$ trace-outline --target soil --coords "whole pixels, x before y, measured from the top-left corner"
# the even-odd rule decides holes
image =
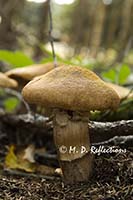
[[[133,168],[133,154],[131,150],[127,150],[126,153],[121,153],[106,154],[96,155],[94,166],[94,172],[91,180],[86,183],[82,183],[75,185],[65,185],[61,178],[47,178],[37,178],[27,175],[27,177],[10,175],[0,175],[0,200],[60,200],[90,200],[132,200],[133,198],[132,168]]]
[[[133,151],[132,153],[133,148],[128,147],[124,153],[104,153],[99,155],[95,154],[95,160],[93,170],[93,174],[91,178],[87,183],[83,183],[72,185],[67,185],[63,182],[61,177],[51,177],[53,176],[43,177],[39,178],[40,174],[34,176],[20,171],[18,171],[15,176],[15,171],[10,173],[4,172],[2,168],[0,168],[0,195],[0,200],[133,200]],[[29,135],[30,132],[33,133],[33,130],[31,131],[25,129],[19,125],[10,126],[3,123],[0,119],[0,167],[2,163],[4,163],[4,158],[7,152],[7,146],[13,142],[16,135],[20,130],[21,136]],[[55,154],[53,143],[50,136],[49,138],[44,138],[46,139],[44,144],[41,145],[45,146],[51,153],[51,155]],[[58,167],[57,160],[53,159],[47,162],[41,157],[42,164],[46,164],[49,166],[54,166]],[[33,141],[35,141],[40,144],[39,139],[40,137],[36,134],[38,137],[36,138],[32,137]],[[18,140],[24,142],[24,139],[21,138]]]

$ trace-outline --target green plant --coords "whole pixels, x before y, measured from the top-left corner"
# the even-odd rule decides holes
[[[22,67],[28,65],[30,65],[34,63],[34,61],[22,52],[20,51],[16,51],[14,52],[6,50],[0,50],[0,60],[5,62],[11,65],[11,67],[15,68],[18,67]]]
[[[122,85],[123,84],[127,81],[128,76],[130,75],[131,71],[128,65],[126,64],[122,64],[121,66],[117,66],[114,70],[114,68],[109,70],[108,72],[102,72],[101,75],[104,80],[112,82],[118,84]]]
[[[19,100],[17,98],[13,97],[10,97],[4,100],[4,106],[6,110],[6,111],[11,112],[12,112],[16,109],[19,104]]]

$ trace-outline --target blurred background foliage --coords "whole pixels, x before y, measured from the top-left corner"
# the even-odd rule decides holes
[[[56,0],[52,0],[53,27],[54,27],[52,34],[54,41],[55,49],[58,61],[69,64],[78,65],[91,69],[101,76],[104,80],[122,85],[126,85],[132,88],[133,82],[133,0]],[[53,60],[51,51],[51,47],[49,43],[49,27],[48,6],[49,0],[0,0],[0,71],[6,71],[11,68],[21,67],[35,63],[45,63]],[[9,104],[16,105],[17,101],[12,98],[5,101],[5,107],[10,111],[13,107]]]
[[[133,65],[133,58],[132,56],[133,52],[132,48],[133,44],[133,0],[83,0],[53,0],[52,4],[53,22],[54,26],[53,35],[55,42],[56,53],[61,57],[66,59],[71,58],[73,62],[85,65],[104,67],[112,66],[117,62],[124,62]],[[46,57],[49,57],[47,50],[50,50],[49,42],[48,1],[50,0],[0,0],[0,49],[13,50],[13,51],[18,50],[25,53],[36,61],[40,62],[40,60]],[[27,64],[31,64],[25,56]],[[0,59],[2,60],[2,55],[0,55]],[[99,66],[101,62],[103,65]],[[20,60],[22,62],[21,57]]]

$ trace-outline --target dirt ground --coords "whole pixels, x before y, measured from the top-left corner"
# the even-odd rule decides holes
[[[77,185],[66,185],[62,182],[61,178],[54,178],[50,179],[42,178],[37,178],[27,175],[27,177],[18,176],[10,175],[0,175],[0,200],[59,200],[90,200],[133,200],[133,185],[132,181],[133,169],[133,154],[130,150],[123,154],[103,154],[99,156],[97,155],[95,159],[94,168],[94,172],[91,180],[86,183],[82,183]]]

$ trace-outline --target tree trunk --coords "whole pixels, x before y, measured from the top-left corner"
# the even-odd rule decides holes
[[[17,10],[17,13],[20,7],[19,6],[23,4],[24,1],[14,0],[1,0],[0,3],[0,35],[0,49],[7,49],[12,50],[16,48],[17,44],[17,32],[16,32],[12,22],[13,22],[14,15],[15,15]]]
[[[107,14],[108,12],[106,23],[104,29],[103,42],[105,47],[106,46],[108,48],[112,47],[113,43],[114,44],[116,37],[116,33],[118,29],[119,25],[119,19],[121,15],[121,11],[122,10],[117,8],[121,6],[120,4],[121,0],[117,0],[117,1],[112,2],[112,4],[108,6],[108,9]]]
[[[37,43],[35,47],[35,51],[34,55],[35,59],[39,60],[44,54],[44,53],[41,48],[40,46],[44,44],[47,40],[48,42],[48,30],[49,28],[47,27],[48,23],[48,8],[49,0],[48,0],[42,4],[40,8],[40,21],[38,25],[37,37],[38,39]]]
[[[120,62],[122,61],[124,56],[125,56],[125,53],[127,46],[131,39],[132,35],[129,34],[132,33],[133,28],[132,27],[132,21],[131,21],[133,10],[133,0],[126,0],[128,1],[123,1],[122,20],[121,18],[121,27],[120,31],[121,30],[118,36],[119,46],[120,46],[119,50],[119,54],[116,60],[118,61],[116,62]]]
[[[103,32],[104,21],[105,21],[106,8],[105,4],[101,1],[98,0],[96,6],[96,8],[95,8],[97,12],[98,13],[95,13],[94,23],[92,29],[90,41],[90,47],[91,55],[94,57],[96,57],[98,51],[100,46]]]
[[[132,28],[130,23],[131,21],[131,13],[133,12],[132,8],[133,2],[133,0],[125,0],[127,1],[123,1],[122,17],[121,22],[121,30],[119,36],[119,40],[120,44],[127,43],[128,33],[130,32],[130,28]]]
[[[87,48],[89,41],[89,36],[90,32],[91,20],[89,19],[92,12],[91,13],[93,3],[87,0],[78,0],[75,4],[72,14],[71,12],[68,17],[71,18],[71,23],[69,29],[70,38],[69,41],[72,46],[72,43],[75,47],[75,54],[79,54],[81,49],[81,47],[86,46]]]

